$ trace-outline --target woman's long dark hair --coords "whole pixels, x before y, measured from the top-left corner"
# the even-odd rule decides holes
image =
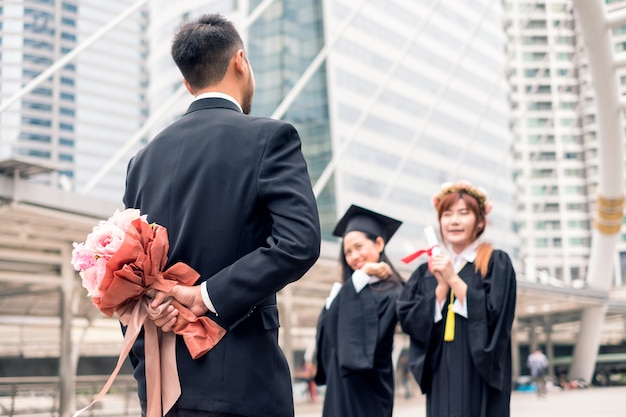
[[[381,280],[380,285],[376,285],[376,290],[385,290],[392,287],[404,285],[404,281],[391,262],[385,253],[383,248],[383,251],[380,253],[379,262],[384,262],[388,264],[392,272],[390,277],[385,280]],[[343,249],[343,240],[340,246],[340,256],[342,268],[342,284],[350,280],[354,271],[347,263]],[[362,231],[368,240],[376,242],[377,236]]]

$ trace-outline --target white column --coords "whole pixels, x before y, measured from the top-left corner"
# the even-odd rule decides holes
[[[577,336],[574,355],[568,376],[569,380],[580,379],[590,383],[594,371],[602,329],[602,324],[604,320],[606,310],[606,306],[590,307],[584,309],[582,316],[580,330]]]
[[[61,272],[63,282],[60,290],[60,304],[61,326],[59,373],[60,378],[59,397],[59,417],[70,417],[76,411],[75,400],[75,380],[78,358],[78,354],[73,360],[72,349],[72,328],[73,316],[71,299],[74,292],[75,274],[70,264],[69,259],[71,259],[71,247],[69,244],[61,250],[60,257]]]
[[[549,363],[549,376],[553,379],[555,375],[554,368],[554,357],[555,359],[554,350],[554,344],[552,338],[552,326],[549,317],[546,317],[544,321],[545,346],[545,353],[548,359]]]
[[[621,204],[614,203],[623,198],[623,134],[617,77],[615,71],[612,39],[604,2],[600,0],[573,0],[577,21],[580,25],[585,43],[585,52],[588,58],[596,97],[599,150],[599,181],[598,192],[603,201],[597,213],[593,233],[587,281],[590,288],[609,291],[613,274],[613,257],[616,246],[617,235],[621,227],[621,212],[617,223],[610,214],[611,205],[623,210],[623,199]],[[600,343],[600,338],[606,310],[606,306],[588,307],[583,311],[580,329],[569,374],[570,379],[581,378],[587,382],[591,381]]]

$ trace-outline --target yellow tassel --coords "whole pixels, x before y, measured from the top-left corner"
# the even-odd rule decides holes
[[[447,315],[445,327],[444,332],[444,341],[449,342],[454,341],[455,323],[455,314],[453,310],[454,297],[454,293],[451,289],[450,300],[447,311]]]

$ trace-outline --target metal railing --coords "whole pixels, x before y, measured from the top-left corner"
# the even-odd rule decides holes
[[[60,413],[60,377],[5,377],[0,379],[0,415],[10,417],[14,416],[25,417],[58,417]],[[140,415],[141,411],[137,397],[137,385],[132,375],[119,375],[105,397],[81,415],[87,417],[119,417]],[[94,375],[92,376],[77,376],[75,393],[76,409],[81,409],[90,403],[93,398],[102,388],[109,377],[105,375]]]

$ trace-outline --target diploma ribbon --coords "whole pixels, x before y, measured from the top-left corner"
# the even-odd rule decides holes
[[[429,257],[433,255],[433,251],[435,251],[439,249],[439,245],[434,245],[427,249],[418,250],[418,251],[405,257],[401,259],[402,262],[407,264],[411,262],[426,253]]]

